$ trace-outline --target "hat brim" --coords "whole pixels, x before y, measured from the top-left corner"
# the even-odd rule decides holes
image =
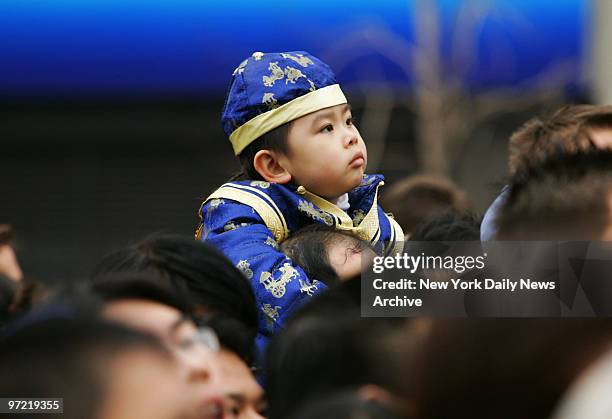
[[[276,128],[286,123],[316,111],[326,108],[347,103],[347,99],[338,84],[333,84],[308,93],[269,111],[255,117],[233,131],[229,138],[234,150],[234,154],[238,155],[250,144],[259,137]]]

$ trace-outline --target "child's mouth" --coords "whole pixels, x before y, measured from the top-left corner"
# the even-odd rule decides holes
[[[360,153],[359,153],[350,161],[349,166],[349,167],[353,168],[357,168],[362,166],[365,164],[365,160],[362,154]]]

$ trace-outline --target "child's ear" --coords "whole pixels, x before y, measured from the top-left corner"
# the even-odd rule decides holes
[[[257,152],[254,158],[254,168],[267,182],[281,184],[288,183],[291,179],[291,174],[279,163],[279,152],[264,149]]]

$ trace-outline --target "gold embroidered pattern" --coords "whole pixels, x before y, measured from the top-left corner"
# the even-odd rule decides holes
[[[250,184],[250,186],[254,186],[259,187],[263,189],[265,189],[269,188],[270,184],[269,182],[261,181],[251,181]]]
[[[292,54],[281,53],[282,58],[290,59],[294,61],[303,67],[308,67],[308,65],[311,65],[315,63],[307,57],[306,57],[302,54],[296,54],[296,56],[290,55]]]
[[[269,110],[275,109],[279,106],[276,98],[274,98],[274,93],[264,93],[262,100],[262,104],[263,103],[267,105]]]
[[[230,231],[235,230],[241,227],[244,227],[250,225],[247,223],[241,223],[237,225],[233,222],[231,221],[224,225],[224,231]]]
[[[366,216],[365,212],[361,209],[357,209],[359,210],[355,211],[354,216],[352,220],[353,222],[353,226],[356,227],[360,224],[365,217]]]
[[[326,225],[331,226],[333,225],[333,218],[331,215],[324,212],[320,210],[316,209],[312,203],[304,200],[300,200],[298,204],[298,210],[303,212],[310,217],[315,220],[323,221]]]
[[[246,66],[248,62],[248,58],[247,60],[242,61],[239,66],[235,69],[232,75],[241,74],[243,73]]]
[[[270,246],[278,250],[279,247],[277,242],[271,237],[267,237],[265,244]]]
[[[364,175],[364,177],[361,183],[360,182],[360,186],[368,186],[372,184],[375,180],[375,177],[373,176],[368,177],[367,175]]]
[[[212,199],[209,206],[208,211],[212,211],[215,210],[221,205],[225,203],[222,199]]]
[[[285,72],[278,66],[278,62],[270,62],[268,69],[273,73],[269,76],[263,76],[262,81],[263,79],[263,84],[267,87],[272,87],[277,80],[283,79]]]
[[[390,240],[389,246],[390,244],[389,254],[399,254],[403,251],[405,238],[402,228],[399,224],[390,214],[386,214],[393,232],[392,237],[394,239],[394,243]]]
[[[285,219],[273,200],[257,188],[233,183],[229,183],[222,186],[209,196],[205,202],[217,198],[221,198],[233,200],[249,206],[253,210],[261,217],[267,227],[272,233],[279,244],[288,236],[288,231]]]
[[[252,57],[256,60],[254,61],[259,61],[264,55],[264,53],[260,52],[254,52],[252,55]]]
[[[250,264],[245,260],[240,260],[238,264],[235,266],[248,278],[246,279],[251,279],[253,276],[253,272],[250,268]]]
[[[290,82],[290,83],[295,84],[295,83],[299,78],[306,77],[300,70],[292,67],[287,66],[285,69],[285,74],[286,78],[285,82],[286,84]]]
[[[277,311],[283,307],[279,306],[274,306],[273,308],[271,304],[266,303],[262,305],[262,310],[266,316],[267,327],[271,331],[273,331],[274,323],[279,319],[280,315]]]
[[[313,280],[311,285],[309,285],[304,281],[301,279],[299,279],[300,288],[300,292],[306,293],[309,296],[313,296],[314,292],[314,290],[318,289],[317,285],[318,281],[317,280]]]
[[[316,90],[316,87],[314,83],[309,79],[307,79],[308,83],[310,84],[310,88],[309,91],[312,92]]]
[[[375,197],[370,208],[361,222],[358,227],[353,226],[353,220],[343,211],[333,204],[323,198],[309,192],[302,186],[297,187],[297,193],[304,196],[310,202],[318,207],[320,211],[329,215],[333,215],[338,221],[335,226],[336,229],[343,230],[349,232],[359,239],[363,240],[370,241],[375,245],[380,235],[377,201],[378,188],[385,183],[381,181],[376,187]],[[376,180],[375,177],[370,178]]]
[[[260,276],[260,283],[276,298],[282,298],[286,292],[286,285],[293,279],[298,277],[299,273],[289,263],[285,263],[282,267],[279,268],[281,274],[278,279],[274,279],[271,273],[266,271],[262,272]]]

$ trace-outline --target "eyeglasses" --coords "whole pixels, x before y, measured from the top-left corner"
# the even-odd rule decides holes
[[[199,348],[200,349],[204,348],[212,352],[218,352],[220,349],[220,345],[219,340],[215,332],[210,327],[199,327],[196,332],[180,340],[175,347],[179,352],[186,353],[191,352]]]

